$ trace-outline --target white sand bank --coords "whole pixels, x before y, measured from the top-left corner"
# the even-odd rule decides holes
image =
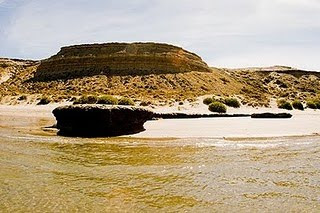
[[[256,109],[243,107],[239,109],[232,109],[227,113],[242,113],[265,112],[288,112],[294,115],[292,119],[264,119],[238,118],[218,118],[186,119],[162,120],[148,121],[145,125],[146,131],[131,136],[134,137],[154,138],[169,137],[185,138],[188,137],[266,137],[292,136],[320,134],[320,110],[290,111],[281,110],[274,108],[262,108]],[[0,105],[0,128],[1,132],[14,130],[18,130],[30,134],[34,132],[41,135],[42,128],[48,126],[55,124],[55,119],[51,110],[62,104],[51,104],[46,106],[24,105],[18,105],[12,106],[4,105]],[[205,110],[206,106],[201,106],[187,109],[184,112],[192,113],[209,113]],[[159,112],[171,112],[168,107],[154,109]],[[203,107],[202,112],[200,107]]]
[[[303,114],[294,115],[292,119],[251,119],[250,117],[240,118],[213,118],[191,119],[160,120],[153,121],[149,121],[144,125],[147,131],[140,133],[134,136],[141,137],[175,137],[179,138],[190,137],[267,137],[290,136],[320,134],[320,113],[307,113]]]

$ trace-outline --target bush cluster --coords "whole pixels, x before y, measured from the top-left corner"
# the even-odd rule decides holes
[[[118,103],[118,99],[112,96],[108,95],[106,95],[98,97],[98,99],[96,103],[99,104],[104,104],[113,105],[117,105]]]
[[[224,101],[225,104],[230,107],[236,108],[240,108],[240,102],[235,98],[226,98]]]
[[[82,96],[74,101],[73,104],[99,104],[118,105],[133,105],[135,104],[134,101],[129,98],[121,97],[123,98],[117,99],[117,98],[110,95],[96,96],[91,95],[89,96]]]
[[[277,105],[278,103],[278,108],[290,110],[294,109],[292,108],[299,110],[303,110],[305,109],[304,106],[300,100],[296,100],[291,103],[285,100],[281,99],[282,100],[278,100]],[[320,109],[320,100],[316,99],[314,100],[310,100],[306,102],[306,108],[313,109]]]
[[[79,99],[75,100],[73,104],[93,104],[97,103],[98,99],[97,96],[93,96],[92,95],[88,96],[81,96]]]
[[[279,99],[277,103],[278,107],[278,108],[283,109],[289,110],[293,110],[293,108],[290,102],[289,102],[285,100],[281,99],[280,101]]]
[[[223,103],[219,102],[214,102],[208,105],[210,106],[208,107],[211,112],[224,113],[225,113],[227,112],[227,108]]]
[[[304,110],[304,107],[302,103],[300,102],[302,101],[296,100],[292,102],[292,105],[294,109],[300,110]]]
[[[227,106],[235,108],[239,108],[241,105],[239,101],[235,98],[229,98],[231,97],[226,98],[222,98],[220,97],[216,98],[214,95],[213,97],[205,98],[203,101],[204,104],[209,105],[208,109],[212,112],[222,113],[226,113],[227,111]]]
[[[313,109],[317,109],[317,106],[315,102],[313,101],[307,101],[306,106],[307,104],[307,108]]]
[[[211,104],[213,101],[213,99],[209,97],[207,99],[206,97],[203,101],[204,104],[207,105]]]
[[[239,101],[235,98],[225,98],[208,97],[207,99],[206,97],[203,101],[204,104],[209,105],[214,102],[219,102],[224,104],[230,107],[239,108],[241,105]]]
[[[132,99],[123,97],[119,99],[118,104],[121,105],[133,105],[131,106],[135,105],[134,101]]]

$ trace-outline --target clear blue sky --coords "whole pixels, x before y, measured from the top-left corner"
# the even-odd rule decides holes
[[[220,67],[237,67],[279,65],[287,65],[312,70],[320,70],[320,0],[314,0],[157,0],[32,0],[0,0],[0,57],[14,57],[19,58],[42,59],[56,53],[61,46],[84,43],[123,41],[127,42],[138,41],[152,41],[170,43],[181,46],[200,55],[209,65]]]

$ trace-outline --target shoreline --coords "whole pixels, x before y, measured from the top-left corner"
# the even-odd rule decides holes
[[[144,126],[146,130],[137,134],[122,136],[120,137],[141,138],[158,138],[162,139],[167,138],[223,138],[265,138],[311,136],[320,134],[320,127],[317,126],[320,121],[320,111],[308,110],[302,111],[292,110],[294,111],[284,111],[292,113],[294,118],[288,119],[252,119],[249,117],[227,117],[179,119],[163,119],[147,121]],[[56,132],[48,127],[55,124],[56,121],[52,113],[53,108],[63,105],[68,105],[69,103],[51,104],[42,106],[32,105],[0,105],[0,131],[17,131],[24,134],[51,136],[56,136]],[[235,113],[271,112],[284,112],[283,110],[272,108],[264,109],[266,108],[250,108],[245,107],[231,110]],[[161,113],[164,111],[168,111],[168,107],[164,107],[157,109],[153,109],[156,113]],[[185,113],[197,111],[197,108],[191,108],[183,112]]]

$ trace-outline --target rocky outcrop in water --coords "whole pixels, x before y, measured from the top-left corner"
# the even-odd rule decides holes
[[[274,119],[278,119],[291,118],[292,116],[291,114],[287,113],[256,113],[251,115],[251,118],[260,119],[266,119],[270,118]]]
[[[53,110],[53,113],[57,121],[57,127],[59,130],[59,135],[68,136],[92,137],[107,136],[117,136],[137,133],[145,130],[143,126],[146,121],[152,118],[154,112],[144,109],[135,107],[103,105],[74,105],[68,106],[59,107]]]
[[[138,75],[155,74],[180,73],[194,71],[207,72],[211,70],[203,60],[198,56],[181,48],[172,45],[155,43],[108,43],[104,44],[90,44],[70,46],[61,48],[60,52],[48,59],[42,61],[35,74],[35,80],[45,81],[50,80],[74,78],[87,76],[100,75],[100,74],[109,76],[116,75]]]
[[[252,115],[248,114],[197,114],[179,113],[154,113],[153,118],[156,119],[184,119],[203,118],[220,118],[241,117],[249,117]]]

